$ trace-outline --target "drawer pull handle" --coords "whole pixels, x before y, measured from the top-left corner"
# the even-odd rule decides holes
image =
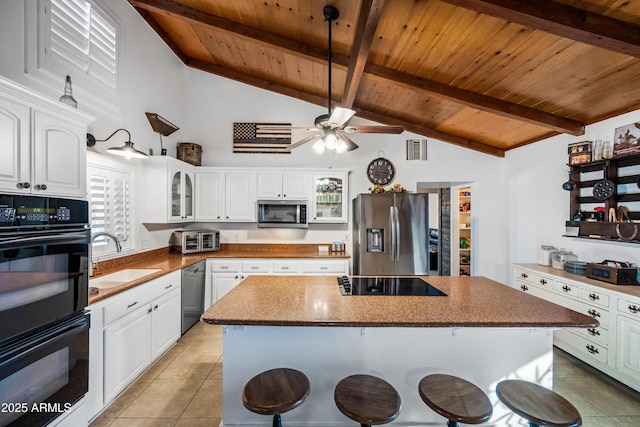
[[[640,309],[635,305],[629,305],[628,308],[630,312],[635,314],[639,312],[640,312]]]
[[[599,336],[600,334],[600,332],[594,328],[588,328],[588,333],[593,336]]]
[[[153,308],[155,310],[157,310],[159,307],[160,306],[156,304]]]
[[[170,284],[166,286],[165,285],[165,289],[170,289],[173,285],[174,284]]]
[[[280,268],[283,270],[288,270],[291,268],[287,266],[284,266]]]
[[[544,279],[540,279],[540,283],[543,285],[546,285],[548,282]]]
[[[148,311],[148,314],[152,313],[152,309],[153,308],[149,307],[147,313]]]
[[[326,266],[322,266],[321,265],[320,270],[326,270],[329,268]]]
[[[527,291],[530,289],[525,285],[521,285],[521,287],[520,287],[522,291]]]
[[[229,266],[221,266],[219,267],[221,270],[225,269],[229,269]]]
[[[127,310],[128,309],[138,304],[138,302],[136,301],[132,303],[127,306]]]
[[[524,279],[528,278],[528,275],[526,273],[521,273],[521,278],[526,278]]]
[[[570,292],[571,290],[571,288],[570,287],[565,285],[565,286],[562,287],[562,290],[565,292]]]
[[[586,347],[587,351],[588,351],[592,354],[598,354],[599,352],[597,348],[592,345],[587,345]]]
[[[600,313],[595,310],[591,309],[589,309],[587,313],[592,317],[601,317]]]
[[[598,300],[600,299],[598,295],[594,293],[590,293],[589,296],[589,298],[593,301]]]
[[[257,266],[251,266],[250,269],[252,270],[256,270],[260,268]]]

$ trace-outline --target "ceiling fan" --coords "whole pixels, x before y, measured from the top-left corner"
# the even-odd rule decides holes
[[[340,16],[337,8],[327,5],[323,10],[325,20],[328,24],[328,114],[319,115],[314,121],[315,128],[303,128],[314,133],[288,146],[284,151],[289,151],[304,144],[315,141],[313,149],[321,154],[325,148],[334,149],[338,152],[351,151],[359,147],[347,134],[358,133],[400,134],[405,130],[400,126],[388,126],[348,125],[349,120],[355,115],[356,111],[343,107],[337,107],[332,111],[331,93],[332,75],[332,23]]]

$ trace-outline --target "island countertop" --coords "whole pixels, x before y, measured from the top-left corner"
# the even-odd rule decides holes
[[[227,325],[299,326],[390,327],[552,327],[598,327],[598,321],[585,315],[546,301],[484,277],[422,276],[424,280],[444,292],[448,296],[341,296],[336,277],[330,276],[250,276],[201,315],[205,323]]]

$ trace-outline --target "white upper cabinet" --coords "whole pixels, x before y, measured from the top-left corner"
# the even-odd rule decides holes
[[[185,222],[194,220],[194,196],[195,192],[194,181],[194,167],[189,164],[168,156],[153,156],[142,161],[142,175],[143,189],[142,193],[143,203],[143,222],[152,223]]]
[[[257,172],[257,199],[301,199],[305,200],[309,198],[310,190],[309,183],[310,177],[309,173],[303,172]]]
[[[313,173],[313,189],[314,193],[311,202],[311,222],[320,223],[346,223],[348,220],[348,172],[338,172],[329,171]]]
[[[224,215],[224,202],[225,180],[224,172],[203,172],[197,171],[195,177],[196,192],[195,205],[195,221],[209,221],[216,222],[223,221]]]
[[[256,218],[256,184],[256,174],[251,171],[236,169],[225,169],[202,167],[197,170],[196,177],[195,220],[213,222],[255,222]]]
[[[225,178],[225,220],[236,222],[256,222],[255,183],[256,175],[252,172],[244,172],[238,171],[236,172],[227,172]]]
[[[0,190],[7,193],[46,195],[76,198],[86,198],[86,137],[87,125],[93,121],[92,117],[58,102],[43,97],[5,79],[0,79],[0,148],[2,152],[0,159]]]

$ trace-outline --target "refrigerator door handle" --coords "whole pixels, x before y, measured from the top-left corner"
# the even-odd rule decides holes
[[[391,261],[395,261],[395,257],[397,249],[396,246],[396,222],[395,224],[396,218],[394,211],[395,207],[391,205],[389,215],[389,222],[390,238],[391,244],[390,255]]]
[[[394,207],[393,209],[395,229],[395,250],[394,259],[395,261],[399,261],[401,239],[400,232],[400,222],[398,212],[398,207]]]

